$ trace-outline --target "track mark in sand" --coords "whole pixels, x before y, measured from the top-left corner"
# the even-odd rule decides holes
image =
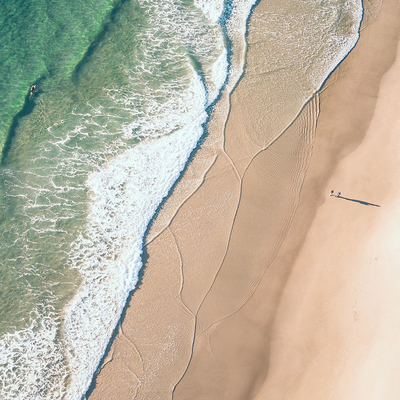
[[[114,350],[115,352],[114,347],[112,347],[109,354],[108,354],[106,358],[101,366],[100,370],[103,370],[106,365],[112,361],[113,361],[114,352]]]
[[[131,347],[136,353],[139,356],[141,368],[142,370],[142,374],[144,377],[144,363],[143,358],[140,352],[137,347],[132,340],[127,337],[124,333],[122,328],[122,324],[120,324],[119,327],[119,333],[121,336],[123,338],[128,342]],[[140,383],[141,383],[141,380],[135,375]]]
[[[251,159],[249,163],[246,167],[243,173],[243,177],[241,177],[237,169],[232,160],[226,152],[225,149],[223,152],[232,163],[233,167],[236,172],[239,179],[240,184],[238,200],[235,210],[233,220],[229,232],[228,240],[225,253],[219,267],[209,288],[199,306],[196,316],[197,316],[205,301],[214,286],[223,265],[227,256],[230,246],[233,230],[242,198],[243,182],[246,172],[254,160],[259,154],[268,149],[269,146],[258,151]],[[204,333],[209,330],[212,326],[234,314],[230,314],[230,315],[222,318],[214,322],[206,328],[196,334],[200,335]],[[278,139],[277,137],[275,140],[270,143],[270,145]],[[239,309],[234,312],[235,313],[241,309]],[[244,307],[242,305],[240,308]]]
[[[196,316],[195,315],[184,302],[182,296],[182,294],[184,283],[183,260],[182,256],[177,239],[175,235],[170,226],[166,227],[169,231],[174,240],[175,247],[179,257],[180,263],[181,283],[179,294],[180,300],[184,307],[194,319],[195,320],[196,320]]]
[[[225,150],[226,149],[223,149],[221,154],[225,155],[228,160],[230,165],[231,165],[240,184],[241,184],[242,178],[239,173],[236,166],[231,158]]]
[[[123,362],[124,366],[125,366],[127,371],[128,371],[133,375],[137,382],[137,384],[134,390],[135,390],[134,399],[137,397],[140,386],[142,386],[142,382],[131,368]]]
[[[278,135],[253,155],[243,172],[243,176],[240,181],[240,188],[239,199],[236,208],[233,221],[230,229],[228,242],[223,259],[214,277],[212,284],[203,299],[198,310],[202,308],[207,298],[215,285],[219,275],[225,263],[231,244],[234,227],[237,221],[237,217],[243,196],[243,187],[246,177],[255,161],[259,156],[267,151],[273,151],[272,146],[287,133],[295,136],[294,146],[301,145],[303,149],[308,149],[306,153],[303,157],[294,157],[293,160],[294,165],[298,171],[293,178],[296,182],[296,190],[292,193],[291,197],[294,202],[290,214],[284,221],[279,235],[273,243],[272,250],[267,259],[267,264],[249,284],[249,290],[236,309],[206,326],[202,327],[197,334],[203,334],[216,324],[235,314],[243,308],[251,298],[255,290],[258,286],[265,273],[273,262],[286,236],[292,221],[300,199],[300,193],[309,164],[311,158],[317,119],[319,108],[318,102],[319,98],[319,92],[312,96],[310,100],[304,104],[300,111],[285,129],[285,130]],[[292,151],[297,154],[295,146]],[[298,121],[299,126],[293,125]],[[289,132],[289,128],[294,128],[290,131]]]
[[[245,177],[246,172],[249,168],[252,163],[256,158],[261,153],[268,149],[268,147],[262,149],[253,156],[249,163],[246,167],[244,171],[243,178],[240,178],[240,191],[238,203],[235,210],[234,217],[231,228],[230,227],[229,237],[226,250],[222,261],[218,269],[211,285],[200,304],[197,314],[201,308],[206,299],[208,295],[211,291],[214,285],[221,270],[229,250],[232,234],[240,204],[242,193],[243,182]],[[250,299],[252,296],[251,292],[248,297],[244,303],[236,310],[230,314],[215,321],[207,327],[201,331],[196,334],[201,335],[206,333],[211,328],[218,323],[226,319],[240,311]],[[254,286],[253,292],[258,285],[262,278],[268,268],[268,266],[260,278]],[[210,346],[211,349],[211,343]]]
[[[215,163],[218,157],[217,153],[212,161],[209,166],[204,173],[200,183],[199,184],[199,185],[184,198],[170,218],[169,222],[167,224],[164,228],[148,241],[145,241],[145,245],[147,246],[151,243],[163,233],[169,227],[170,227],[174,219],[183,205],[193,196],[202,185],[204,182],[207,174]],[[154,215],[153,219],[157,218],[159,213],[162,212],[162,208]],[[173,197],[173,193],[172,195],[168,196],[168,198]],[[176,184],[179,185],[179,182]]]

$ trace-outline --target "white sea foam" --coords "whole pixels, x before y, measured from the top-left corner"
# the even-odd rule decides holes
[[[223,10],[224,5],[224,1],[222,0],[194,0],[194,5],[202,10],[206,16],[208,16],[212,21],[217,22],[221,15]]]
[[[257,0],[233,0],[232,4],[233,6],[232,12],[230,17],[226,24],[226,28],[230,39],[235,50],[232,55],[232,56],[229,74],[229,81],[227,87],[228,91],[231,92],[244,72],[244,65],[247,46],[246,40],[247,24],[251,10],[256,1]]]
[[[340,7],[332,14],[335,21],[340,21],[341,15],[348,15],[353,23],[345,28],[351,29],[343,34],[330,35],[324,51],[326,55],[325,57],[320,57],[320,62],[309,70],[307,75],[312,83],[313,83],[316,90],[320,89],[322,85],[331,72],[334,70],[353,48],[358,41],[360,28],[363,14],[363,5],[361,0],[350,0],[342,3]]]
[[[161,116],[160,122],[152,120],[154,126],[148,121],[148,127],[141,130],[149,132],[152,139],[144,142],[116,157],[90,176],[88,183],[92,194],[92,202],[87,231],[75,244],[73,257],[74,263],[82,273],[83,281],[78,293],[65,311],[64,333],[67,355],[71,373],[71,381],[68,392],[67,399],[76,399],[86,391],[120,316],[130,291],[135,287],[142,264],[141,257],[143,238],[149,223],[161,201],[167,194],[183,169],[191,152],[196,145],[203,131],[202,126],[206,119],[205,107],[215,100],[227,77],[227,52],[225,48],[211,68],[211,77],[206,91],[197,75],[193,70],[192,95],[175,98],[163,104],[161,109],[150,114]],[[181,127],[171,134],[159,138],[156,132],[171,131],[171,127]],[[138,127],[133,125],[126,125],[125,130],[128,134],[135,131]],[[247,15],[239,20],[245,24],[251,5],[247,2]],[[125,96],[122,101],[129,104],[130,100]],[[241,31],[243,36],[245,31],[243,27]],[[159,123],[167,125],[159,127]]]
[[[147,140],[117,156],[89,176],[88,185],[92,194],[91,207],[86,232],[76,241],[72,258],[82,274],[83,281],[78,293],[65,311],[64,333],[67,356],[71,373],[71,381],[67,398],[76,400],[86,391],[120,316],[130,291],[135,287],[142,264],[141,257],[143,238],[149,223],[161,201],[168,193],[183,169],[202,132],[202,125],[206,120],[207,116],[204,110],[207,105],[206,92],[199,79],[193,70],[192,93],[191,101],[184,99],[178,108],[181,121],[177,124],[168,111],[172,105],[166,103],[161,116],[163,127],[159,126],[152,132],[172,129],[173,133],[157,138],[157,134],[149,135],[152,139]],[[234,1],[232,14],[226,25],[235,50],[231,66],[228,90],[232,90],[243,71],[245,50],[246,22],[255,1]],[[212,67],[212,79],[214,90],[209,90],[209,101],[214,101],[226,77],[227,69],[227,57],[225,49]],[[354,36],[344,43],[333,40],[332,50],[338,52],[334,62],[339,62],[355,43],[357,31]],[[198,1],[197,5],[215,21],[220,17],[221,11],[217,2],[207,7],[205,2]],[[144,131],[150,132],[152,128],[150,123]],[[136,128],[130,125],[127,130],[131,131]],[[327,68],[333,68],[332,61]]]
[[[75,243],[73,256],[74,263],[82,274],[83,281],[78,293],[65,311],[64,336],[71,373],[71,382],[67,398],[76,399],[86,391],[120,316],[129,292],[135,287],[139,270],[142,266],[141,257],[143,238],[148,224],[161,201],[167,194],[183,169],[191,152],[194,148],[203,131],[202,126],[207,117],[204,109],[206,104],[205,89],[193,70],[193,94],[192,109],[184,128],[180,129],[169,135],[143,142],[113,159],[90,176],[88,184],[92,194],[92,203],[86,233]]]
[[[35,399],[52,400],[61,398],[64,390],[68,370],[63,360],[61,345],[57,339],[59,324],[54,313],[46,312],[47,316],[34,319],[28,328],[3,336],[0,341],[0,399]]]
[[[228,72],[228,66],[229,68],[227,57],[227,51],[225,47],[215,63],[212,65],[211,70],[210,77],[211,75],[210,82],[211,82],[208,87],[208,103],[211,104],[215,101],[219,94],[221,88],[225,82]]]
[[[115,105],[126,109],[127,120],[120,125],[127,139],[136,135],[145,141],[115,156],[90,175],[87,185],[91,193],[90,211],[85,231],[73,244],[70,261],[82,274],[82,283],[76,296],[66,308],[63,327],[64,349],[57,338],[58,318],[39,315],[29,328],[3,337],[0,341],[0,375],[3,385],[0,389],[0,397],[6,399],[48,399],[63,398],[77,400],[85,393],[119,319],[129,293],[136,285],[139,270],[142,266],[141,255],[143,238],[150,220],[180,174],[203,131],[201,126],[206,120],[205,108],[214,101],[225,81],[228,67],[226,50],[221,46],[218,57],[207,71],[206,90],[194,70],[190,75],[188,89],[170,96],[165,102],[158,103],[151,100],[152,88],[145,88],[136,98],[133,93],[115,88],[107,91],[108,97]],[[255,0],[234,0],[232,13],[225,26],[233,45],[227,90],[232,91],[244,70],[246,23]],[[87,125],[96,126],[100,135],[112,135],[105,124],[98,122],[107,113],[101,105],[90,110],[76,111],[75,116],[82,116],[82,122],[56,142],[56,146],[70,146],[68,141],[80,135],[87,135]],[[331,46],[332,58],[312,75],[315,82],[321,82],[353,46],[357,38],[356,28],[353,36],[345,41],[333,38]],[[208,2],[204,0],[197,0],[196,5],[215,23],[222,13],[222,1]],[[138,100],[146,111],[141,114],[130,106]],[[145,73],[145,64],[130,72],[133,80],[136,73]],[[62,165],[59,170],[73,174],[75,166]],[[172,87],[160,85],[158,94],[166,94]],[[73,161],[89,156],[75,152],[72,157]],[[189,47],[193,31],[185,36]],[[65,395],[65,384],[67,372],[69,384]],[[167,11],[173,15],[177,10],[168,9],[164,2]],[[207,49],[202,52],[202,57],[207,60]],[[68,372],[64,360],[65,353],[68,361]],[[357,19],[360,7],[354,7]],[[135,122],[130,122],[128,116],[135,117]],[[107,117],[114,118],[108,110]]]
[[[37,159],[49,157],[48,154],[65,154],[67,158],[56,158],[49,164],[48,179],[43,175],[49,187],[47,203],[49,207],[65,204],[64,194],[69,187],[68,180],[59,183],[58,175],[75,177],[97,163],[104,164],[90,175],[87,184],[91,194],[91,207],[85,232],[73,243],[69,263],[81,273],[82,283],[75,297],[64,310],[61,345],[57,338],[60,328],[59,319],[53,318],[53,325],[43,324],[47,319],[47,314],[39,313],[28,328],[5,337],[0,343],[0,353],[8,356],[8,363],[1,367],[4,399],[15,398],[18,391],[20,399],[33,399],[62,398],[78,400],[87,390],[123,309],[128,294],[135,286],[140,268],[143,237],[148,224],[160,203],[178,177],[203,132],[202,124],[206,121],[207,96],[216,97],[227,74],[226,59],[221,28],[216,24],[208,26],[200,21],[199,30],[172,1],[155,2],[140,0],[144,6],[156,7],[155,21],[149,21],[162,33],[143,30],[139,35],[143,45],[153,44],[142,49],[150,64],[140,63],[125,72],[133,85],[120,88],[105,89],[106,98],[103,103],[79,103],[69,118],[48,128],[49,141],[43,141]],[[182,43],[207,69],[203,83],[191,66],[190,60],[182,49]],[[20,187],[29,190],[27,212],[35,208],[37,192],[36,187]],[[132,137],[143,141],[129,150],[121,151]],[[79,148],[82,140],[96,136],[96,142],[88,142]],[[171,68],[156,70],[160,63],[171,64]],[[40,218],[47,223],[49,215],[44,212]],[[24,350],[29,348],[29,357],[20,357]],[[170,15],[166,27],[161,18]],[[104,165],[105,154],[113,156]],[[173,68],[177,68],[178,79],[174,79]],[[166,81],[156,72],[166,73]],[[166,37],[164,44],[156,37]],[[70,121],[80,121],[71,127]],[[54,218],[54,225],[60,219]]]

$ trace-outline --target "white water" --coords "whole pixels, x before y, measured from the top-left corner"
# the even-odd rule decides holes
[[[88,181],[92,194],[91,209],[86,233],[75,244],[72,256],[83,277],[83,282],[78,293],[65,312],[64,329],[65,341],[72,378],[68,398],[75,399],[88,387],[99,362],[104,353],[110,337],[119,319],[129,293],[136,286],[138,273],[142,266],[141,256],[143,238],[148,224],[158,206],[182,171],[191,152],[194,148],[203,131],[201,126],[208,117],[204,110],[205,91],[198,77],[193,73],[193,96],[190,100],[193,106],[192,113],[186,126],[170,135],[143,142],[113,159],[98,171],[91,174]]]
[[[212,68],[212,76],[207,92],[193,70],[192,93],[182,104],[191,105],[183,114],[187,119],[183,128],[167,136],[143,142],[115,158],[89,177],[88,184],[93,194],[89,223],[85,237],[78,240],[73,256],[80,260],[80,270],[83,276],[83,282],[78,294],[66,311],[64,331],[67,351],[72,377],[70,391],[72,400],[84,388],[88,387],[120,316],[129,293],[136,286],[138,274],[142,266],[141,255],[144,235],[148,225],[158,206],[165,197],[180,174],[203,132],[202,125],[206,120],[205,107],[214,101],[226,78],[227,71],[226,52],[224,50]],[[227,90],[231,91],[243,72],[244,63],[246,23],[254,1],[237,1],[227,25],[228,33],[236,48],[242,51],[235,55],[237,62],[231,65]],[[334,56],[322,60],[310,77],[318,89],[329,73],[349,52],[358,39],[358,25],[350,37],[333,37],[327,48],[327,53]],[[202,4],[201,9],[215,21],[219,19],[220,9],[214,5],[213,11]],[[353,6],[355,16],[360,20],[362,9]]]
[[[218,58],[204,72],[207,77],[206,87],[194,70],[191,72],[189,89],[159,106],[149,100],[148,112],[153,118],[140,118],[140,124],[125,122],[122,127],[126,137],[139,130],[144,141],[107,161],[88,177],[87,186],[91,194],[89,215],[86,230],[73,244],[70,256],[70,264],[82,274],[82,283],[75,297],[65,309],[63,323],[63,341],[58,338],[60,319],[49,311],[37,313],[48,317],[37,317],[38,322],[26,329],[6,336],[0,342],[0,366],[8,363],[8,370],[0,370],[2,382],[14,382],[0,388],[0,398],[43,399],[65,398],[77,400],[84,394],[89,386],[93,375],[104,353],[112,333],[117,324],[129,293],[135,287],[142,264],[141,257],[143,238],[150,220],[180,174],[203,132],[202,124],[207,120],[206,107],[215,101],[226,79],[228,71],[227,52],[223,48]],[[232,91],[243,72],[246,45],[245,40],[246,22],[254,1],[233,1],[234,7],[226,28],[233,45],[227,90]],[[321,62],[308,75],[316,88],[320,87],[326,77],[353,47],[358,37],[358,25],[351,36],[333,36],[326,52],[331,57],[321,57]],[[217,22],[221,15],[223,2],[199,0],[195,3],[211,21]],[[116,88],[106,91],[111,100],[117,104],[129,105],[134,100]],[[356,18],[361,19],[361,7],[357,0],[348,5],[354,11]],[[61,362],[65,353],[68,361],[68,368]],[[68,374],[69,387],[65,395],[65,379]],[[152,93],[150,88],[143,91],[146,97]],[[79,134],[85,130],[80,126],[75,130]]]
[[[186,118],[185,127],[167,136],[142,142],[135,147],[116,157],[90,176],[88,182],[92,195],[92,202],[87,231],[75,244],[73,256],[83,277],[83,282],[78,293],[65,312],[64,333],[68,358],[72,376],[67,398],[75,399],[89,387],[92,377],[105,350],[112,333],[119,319],[129,293],[135,287],[142,264],[141,256],[144,235],[148,225],[158,206],[168,193],[185,166],[190,155],[203,133],[202,125],[207,119],[205,108],[216,99],[227,76],[227,53],[225,49],[211,67],[211,77],[206,91],[194,70],[190,94],[182,103],[191,106],[184,114]],[[253,2],[247,1],[246,14],[240,18],[244,25]],[[241,32],[244,40],[245,30],[243,26]],[[217,11],[213,14],[216,21]],[[209,14],[209,8],[204,13]]]

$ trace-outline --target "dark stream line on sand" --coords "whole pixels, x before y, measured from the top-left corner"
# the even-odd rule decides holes
[[[105,351],[101,358],[87,390],[80,400],[87,400],[92,394],[97,386],[97,378],[101,372],[105,361],[120,330],[133,296],[139,290],[142,285],[149,257],[147,249],[146,240],[157,217],[173,193],[185,174],[190,164],[200,150],[208,135],[208,124],[211,119],[212,111],[214,107],[222,97],[223,92],[227,85],[230,77],[230,68],[232,64],[233,45],[227,31],[226,24],[230,18],[233,11],[232,0],[225,0],[224,9],[218,21],[222,29],[224,37],[227,54],[227,61],[228,65],[226,78],[220,89],[219,93],[212,103],[207,105],[205,109],[207,117],[204,123],[202,124],[203,132],[196,145],[189,156],[185,166],[163,200],[161,201],[149,223],[143,237],[142,258],[142,267],[138,273],[138,280],[134,288],[128,296],[124,307],[118,322],[112,333]],[[205,78],[201,64],[197,64],[195,57],[188,57],[198,74],[206,92],[206,97],[208,97],[208,92],[205,83]],[[93,51],[98,45],[98,43],[94,43],[91,48],[83,58],[82,62],[86,61],[91,55]],[[255,7],[261,0],[256,0],[249,14],[248,18],[249,20]],[[74,79],[78,77],[81,66],[77,66],[74,72]],[[246,70],[244,65],[242,74],[235,86],[235,88]],[[117,14],[119,8],[116,10],[113,15]],[[127,0],[121,0],[121,5]],[[245,36],[247,40],[248,27]],[[105,33],[99,35],[101,39]],[[107,25],[105,29],[109,29]]]

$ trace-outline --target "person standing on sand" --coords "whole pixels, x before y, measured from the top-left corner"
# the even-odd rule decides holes
[[[341,196],[341,192],[338,192],[336,197],[340,197]]]
[[[331,190],[330,195],[330,196],[334,196],[334,190]]]

